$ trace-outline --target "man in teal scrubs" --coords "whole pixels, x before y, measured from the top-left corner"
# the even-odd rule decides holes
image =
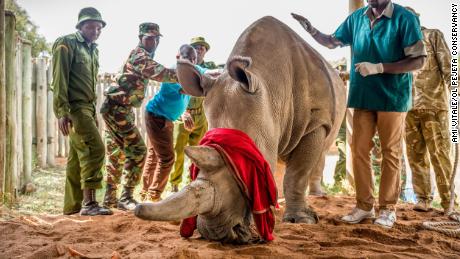
[[[396,220],[395,206],[398,200],[400,189],[400,179],[403,131],[406,112],[411,108],[411,93],[412,77],[410,72],[419,69],[423,66],[426,53],[422,40],[422,34],[418,18],[411,12],[389,0],[368,0],[368,6],[357,10],[349,16],[345,20],[332,35],[327,35],[320,32],[305,18],[295,14],[291,14],[317,42],[331,49],[340,46],[350,46],[352,50],[352,69],[350,73],[350,82],[348,102],[348,108],[354,108],[352,146],[353,167],[356,190],[356,206],[351,213],[341,218],[347,223],[358,223],[367,218],[374,218],[373,182],[370,160],[370,152],[373,145],[372,138],[377,130],[380,136],[383,158],[381,168],[381,178],[379,194],[379,215],[374,223],[384,227],[391,228]]]

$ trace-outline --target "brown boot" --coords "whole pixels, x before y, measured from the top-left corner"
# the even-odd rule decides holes
[[[118,202],[118,209],[125,210],[133,211],[138,203],[133,197],[134,187],[130,187],[124,186],[122,193]]]
[[[423,212],[427,212],[431,210],[431,202],[427,200],[419,199],[415,205],[414,204],[413,210]]]
[[[116,208],[117,206],[118,201],[117,198],[117,190],[116,186],[115,186],[108,184],[107,183],[105,195],[104,197],[103,206],[107,208]]]
[[[96,200],[96,190],[94,189],[85,188],[83,191],[83,195],[84,197],[82,209],[80,211],[80,215],[84,216],[85,215],[91,216],[102,215],[111,215],[113,214],[112,210],[102,207],[101,208]]]

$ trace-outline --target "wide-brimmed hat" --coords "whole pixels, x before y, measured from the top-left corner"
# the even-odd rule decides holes
[[[78,22],[76,26],[77,30],[83,22],[90,21],[98,21],[102,23],[103,27],[107,26],[106,25],[106,22],[103,20],[102,19],[101,15],[98,10],[92,7],[88,7],[81,9],[78,15]]]
[[[208,52],[210,48],[210,47],[209,43],[207,43],[204,37],[198,36],[200,37],[195,37],[191,39],[191,41],[190,45],[194,46],[197,45],[202,45],[206,47],[204,48],[206,48]]]

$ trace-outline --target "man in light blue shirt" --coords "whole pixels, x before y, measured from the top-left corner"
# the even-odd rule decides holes
[[[141,193],[141,200],[159,201],[167,183],[170,172],[174,162],[173,133],[173,122],[182,115],[187,128],[193,128],[193,121],[189,114],[184,113],[191,97],[184,93],[180,84],[176,83],[162,83],[159,91],[149,102],[146,107],[146,112],[145,116],[147,132],[150,144],[148,151],[146,163],[143,172],[143,187]],[[197,55],[195,49],[191,46],[187,44],[181,46],[177,58],[186,59],[196,65]],[[202,74],[207,70],[195,65],[196,69]]]

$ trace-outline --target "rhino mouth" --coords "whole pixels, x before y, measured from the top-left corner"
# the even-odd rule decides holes
[[[258,238],[254,231],[251,227],[249,215],[244,216],[246,217],[241,217],[241,215],[235,215],[222,213],[214,217],[198,216],[197,226],[199,233],[205,238],[210,240],[219,241],[224,243],[239,244],[246,244]]]

